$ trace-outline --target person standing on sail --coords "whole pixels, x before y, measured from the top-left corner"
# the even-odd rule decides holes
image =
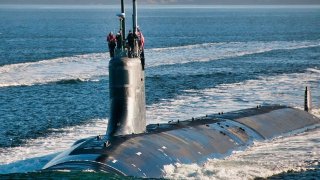
[[[116,45],[116,38],[113,34],[111,31],[107,37],[107,39],[110,55],[110,57],[113,58],[114,56],[115,49]]]
[[[116,36],[117,45],[117,49],[122,49],[122,35],[121,31],[119,31]]]
[[[128,49],[128,55],[129,57],[133,57],[134,55],[134,46],[135,40],[137,37],[135,33],[133,33],[130,29],[127,37]]]
[[[143,35],[140,29],[141,28],[137,28],[137,35],[139,40],[138,44],[139,46],[140,56],[142,67],[143,71],[144,70],[145,62],[144,54],[144,50],[145,40]]]

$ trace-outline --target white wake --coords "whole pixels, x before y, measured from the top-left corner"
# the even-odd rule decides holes
[[[108,63],[109,57],[107,53],[92,53],[94,54],[79,55],[35,62],[23,63],[19,64],[5,65],[0,67],[0,87],[2,87],[41,84],[67,80],[79,80],[86,81],[99,80],[100,77],[108,75]],[[320,46],[320,40],[315,40],[311,41],[273,41],[265,42],[261,41],[243,42],[235,42],[211,43],[192,45],[177,47],[164,48],[146,49],[145,55],[146,57],[146,66],[148,67],[172,64],[180,64],[192,62],[201,62],[221,59],[238,57],[251,54],[262,53],[275,50],[285,50],[307,48]]]
[[[227,179],[242,180],[253,179],[257,177],[264,177],[264,178],[290,170],[298,171],[315,168],[319,163],[320,153],[320,128],[289,137],[282,137],[263,142],[257,142],[252,146],[244,151],[240,152],[235,152],[230,156],[224,159],[211,159],[202,165],[192,164],[191,165],[181,164],[169,165],[165,167],[166,173],[165,178],[174,179],[201,179],[205,180],[220,179]]]

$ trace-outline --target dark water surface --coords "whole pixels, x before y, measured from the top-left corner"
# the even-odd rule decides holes
[[[305,8],[307,9],[285,8],[276,9],[270,8],[242,8],[238,9],[234,8],[200,8],[175,8],[166,9],[142,8],[139,11],[139,24],[143,31],[146,38],[146,48],[165,47],[170,47],[211,42],[266,41],[291,41],[320,39],[319,31],[320,21],[319,8]],[[105,39],[106,34],[110,31],[116,32],[118,28],[118,22],[116,16],[119,10],[112,7],[101,9],[94,9],[86,8],[82,9],[66,8],[61,9],[33,8],[10,8],[0,7],[0,65],[36,61],[58,57],[70,56],[76,54],[82,54],[99,52],[103,52],[107,49]],[[127,13],[130,18],[131,13],[129,10]],[[127,24],[127,29],[130,29],[130,24]],[[131,23],[129,18],[127,22]]]
[[[174,60],[169,63],[159,63],[158,57],[147,56],[146,83],[146,100],[149,107],[170,101],[178,100],[182,96],[188,96],[189,91],[196,91],[192,96],[203,96],[203,91],[227,85],[233,86],[235,84],[263,78],[289,76],[278,81],[280,87],[292,81],[289,75],[297,73],[306,76],[305,84],[319,84],[320,78],[313,74],[320,72],[320,13],[319,8],[186,8],[150,8],[144,7],[139,10],[139,23],[146,39],[146,49]],[[58,67],[61,62],[54,59],[63,57],[70,58],[72,63],[81,66],[84,61],[72,60],[75,55],[83,55],[97,62],[93,53],[106,53],[105,35],[110,31],[116,32],[118,27],[118,21],[115,15],[119,10],[113,7],[93,8],[43,8],[0,7],[0,75],[6,78],[0,79],[2,84],[10,84],[16,76],[22,80],[29,77],[19,76],[25,67],[33,67],[32,73],[39,75],[39,83],[29,85],[19,84],[0,87],[0,154],[12,147],[24,146],[28,140],[46,137],[50,137],[52,133],[64,132],[63,128],[84,125],[91,122],[95,119],[108,119],[109,113],[109,78],[107,72],[97,77],[90,76],[95,71],[87,72],[89,78],[85,81],[76,75],[71,78],[48,81],[42,77],[47,72],[43,65],[48,62],[48,74],[55,74],[54,68]],[[83,177],[122,179],[122,177],[97,173],[46,173],[37,173],[1,175],[3,179],[20,178],[49,178],[54,174],[54,179]],[[274,179],[285,177],[290,178],[294,174],[299,174],[304,177],[304,174],[319,175],[319,170],[294,173],[287,173],[269,178]],[[220,50],[225,57],[211,56],[212,51]],[[234,43],[239,43],[237,55],[227,56],[235,51]],[[288,94],[296,94],[295,88],[290,86]],[[236,103],[243,105],[247,102],[240,98]],[[186,59],[182,62],[179,48],[185,52],[182,56]],[[270,93],[285,93],[273,88]],[[259,86],[264,87],[269,85],[262,81]],[[312,81],[308,81],[309,74],[315,77]],[[196,51],[210,47],[197,55]],[[319,90],[313,96],[320,97]],[[222,49],[218,43],[225,43]],[[107,55],[104,64],[108,64]],[[127,12],[128,18],[132,12]],[[197,58],[204,56],[205,60]],[[32,66],[27,62],[33,62]]]

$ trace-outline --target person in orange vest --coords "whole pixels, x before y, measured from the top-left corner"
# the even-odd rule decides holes
[[[115,49],[116,45],[116,38],[113,34],[111,31],[107,37],[107,40],[109,49],[110,57],[113,58],[114,56]]]

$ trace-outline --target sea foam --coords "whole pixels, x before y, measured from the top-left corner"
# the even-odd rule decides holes
[[[16,86],[42,84],[77,79],[83,81],[87,81],[98,80],[102,77],[108,76],[108,62],[109,58],[107,53],[94,53],[92,54],[79,55],[35,62],[6,65],[0,67],[0,87]],[[147,67],[159,66],[164,65],[181,64],[193,62],[202,62],[222,59],[239,57],[247,55],[267,52],[275,50],[288,50],[315,47],[320,46],[320,40],[315,40],[311,41],[273,41],[265,42],[261,41],[241,42],[208,43],[175,47],[163,48],[146,49],[145,55],[147,60]]]
[[[319,128],[288,137],[281,137],[269,141],[255,142],[254,145],[243,151],[239,151],[235,152],[230,156],[224,159],[210,159],[205,163],[200,165],[196,164],[171,164],[164,167],[166,173],[165,178],[174,179],[232,179],[236,180],[241,179],[253,179],[257,177],[267,177],[291,170],[297,171],[315,168],[319,164],[320,150],[319,138],[320,134],[320,129]]]

